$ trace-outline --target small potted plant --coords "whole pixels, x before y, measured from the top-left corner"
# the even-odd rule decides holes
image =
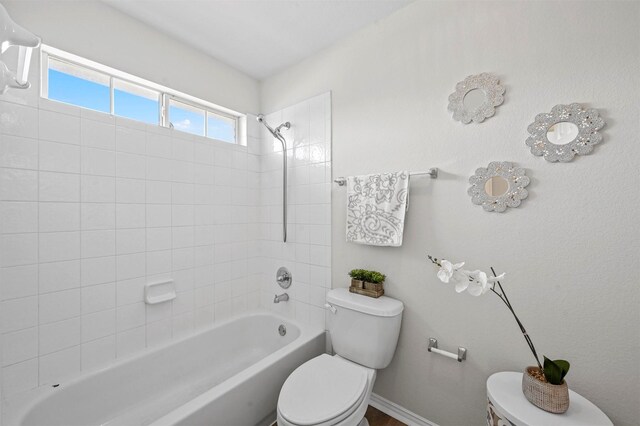
[[[522,391],[529,402],[546,411],[558,414],[566,412],[569,406],[569,398],[568,385],[564,379],[570,368],[569,362],[562,360],[551,360],[544,356],[544,366],[540,363],[538,355],[530,337],[515,312],[500,281],[505,275],[504,273],[498,276],[491,266],[492,277],[480,270],[470,271],[462,269],[464,262],[455,264],[443,259],[441,260],[428,256],[429,261],[440,267],[436,276],[444,283],[455,282],[455,290],[459,293],[467,291],[474,296],[478,296],[491,292],[498,296],[511,312],[521,331],[535,359],[537,366],[530,366],[525,369],[522,382]]]
[[[349,276],[351,277],[351,284],[350,289],[351,292],[365,295],[376,298],[381,296],[384,294],[383,285],[386,276],[380,272],[361,269],[355,269],[349,272]]]

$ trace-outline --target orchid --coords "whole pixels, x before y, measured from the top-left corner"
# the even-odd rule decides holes
[[[471,271],[462,269],[464,262],[455,264],[445,259],[440,260],[431,256],[427,256],[429,260],[440,268],[437,273],[437,277],[444,283],[455,282],[455,292],[460,293],[465,291],[474,296],[482,296],[490,291],[497,295],[506,305],[514,317],[527,343],[535,358],[539,368],[543,370],[535,348],[530,338],[521,322],[517,316],[500,282],[505,277],[505,273],[498,275],[494,271],[493,267],[491,268],[492,276],[480,270]]]

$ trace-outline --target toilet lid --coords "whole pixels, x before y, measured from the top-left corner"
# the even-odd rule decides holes
[[[297,425],[315,425],[323,423],[342,415],[348,415],[361,401],[367,387],[367,369],[337,357],[323,354],[305,363],[296,369],[286,380],[281,390],[278,402],[278,410],[283,417],[290,422]]]

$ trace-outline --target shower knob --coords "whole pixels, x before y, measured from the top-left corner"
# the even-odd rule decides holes
[[[279,285],[284,289],[286,289],[290,287],[292,283],[292,276],[288,269],[284,267],[280,267],[277,272],[276,276],[276,280]]]

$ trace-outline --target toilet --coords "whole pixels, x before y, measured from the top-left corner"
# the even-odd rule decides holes
[[[400,331],[403,303],[390,297],[372,298],[352,293],[345,288],[330,290],[327,294],[327,324],[335,355],[323,354],[304,363],[291,373],[281,388],[277,409],[278,426],[367,426],[368,422],[364,417],[376,377],[376,370],[387,367],[392,360]]]

